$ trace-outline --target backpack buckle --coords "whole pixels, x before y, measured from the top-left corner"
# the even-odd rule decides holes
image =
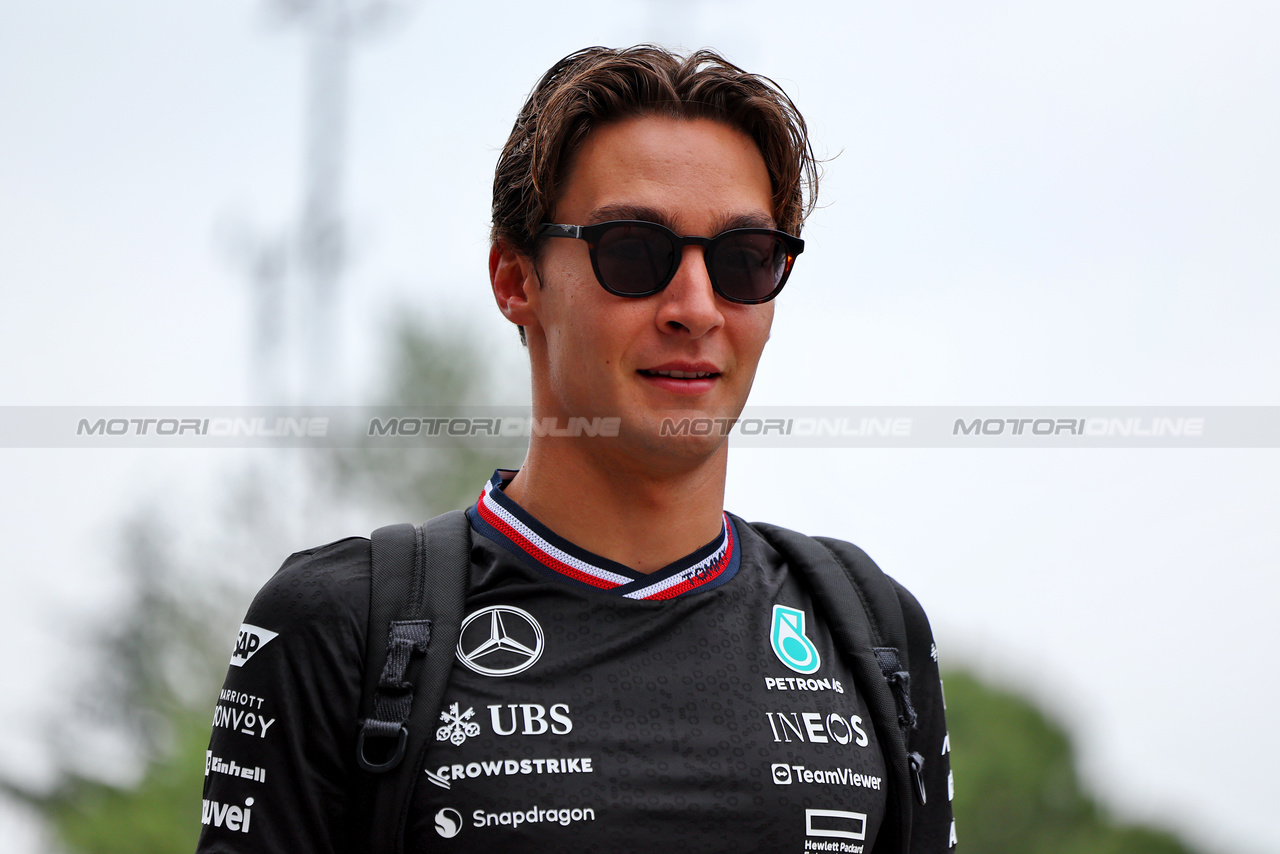
[[[362,769],[371,773],[384,773],[393,769],[402,761],[406,751],[408,735],[407,727],[401,724],[396,733],[377,731],[389,729],[387,722],[370,720],[365,720],[359,733],[356,750],[358,764]],[[391,738],[396,738],[395,748],[388,759],[380,762],[375,761],[367,755],[367,737],[377,741],[384,741]],[[385,753],[387,748],[383,747],[380,752]]]
[[[908,762],[911,772],[916,796],[921,805],[925,805],[927,799],[923,774],[924,758],[919,752],[913,752],[908,755]]]

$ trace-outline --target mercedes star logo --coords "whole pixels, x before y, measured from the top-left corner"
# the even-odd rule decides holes
[[[505,677],[525,671],[539,659],[544,647],[544,634],[539,624],[527,611],[511,606],[490,606],[470,614],[461,625],[456,657],[469,669],[486,676]]]

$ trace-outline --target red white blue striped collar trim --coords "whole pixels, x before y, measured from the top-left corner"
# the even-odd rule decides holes
[[[739,542],[732,521],[725,514],[721,534],[698,551],[653,573],[645,574],[582,549],[555,534],[527,513],[503,493],[502,487],[515,475],[514,471],[498,470],[484,488],[477,502],[467,512],[473,529],[516,557],[524,564],[543,575],[575,585],[639,600],[664,600],[712,589],[726,583],[737,573],[740,561]]]

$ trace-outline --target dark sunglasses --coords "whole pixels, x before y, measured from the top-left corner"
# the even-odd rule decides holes
[[[765,303],[780,292],[790,273],[796,257],[803,251],[805,241],[780,231],[760,228],[745,228],[729,230],[710,238],[678,235],[662,225],[648,221],[620,220],[585,226],[543,223],[538,236],[580,239],[587,242],[594,272],[600,284],[610,293],[625,297],[644,297],[660,292],[674,277],[681,262],[683,246],[703,246],[706,269],[714,291],[728,301],[747,304]]]

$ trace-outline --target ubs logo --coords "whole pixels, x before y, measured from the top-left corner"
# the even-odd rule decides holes
[[[472,671],[491,677],[503,677],[518,674],[530,668],[540,657],[544,648],[544,634],[538,622],[527,611],[511,606],[491,606],[472,613],[462,623],[456,652],[459,661]]]

